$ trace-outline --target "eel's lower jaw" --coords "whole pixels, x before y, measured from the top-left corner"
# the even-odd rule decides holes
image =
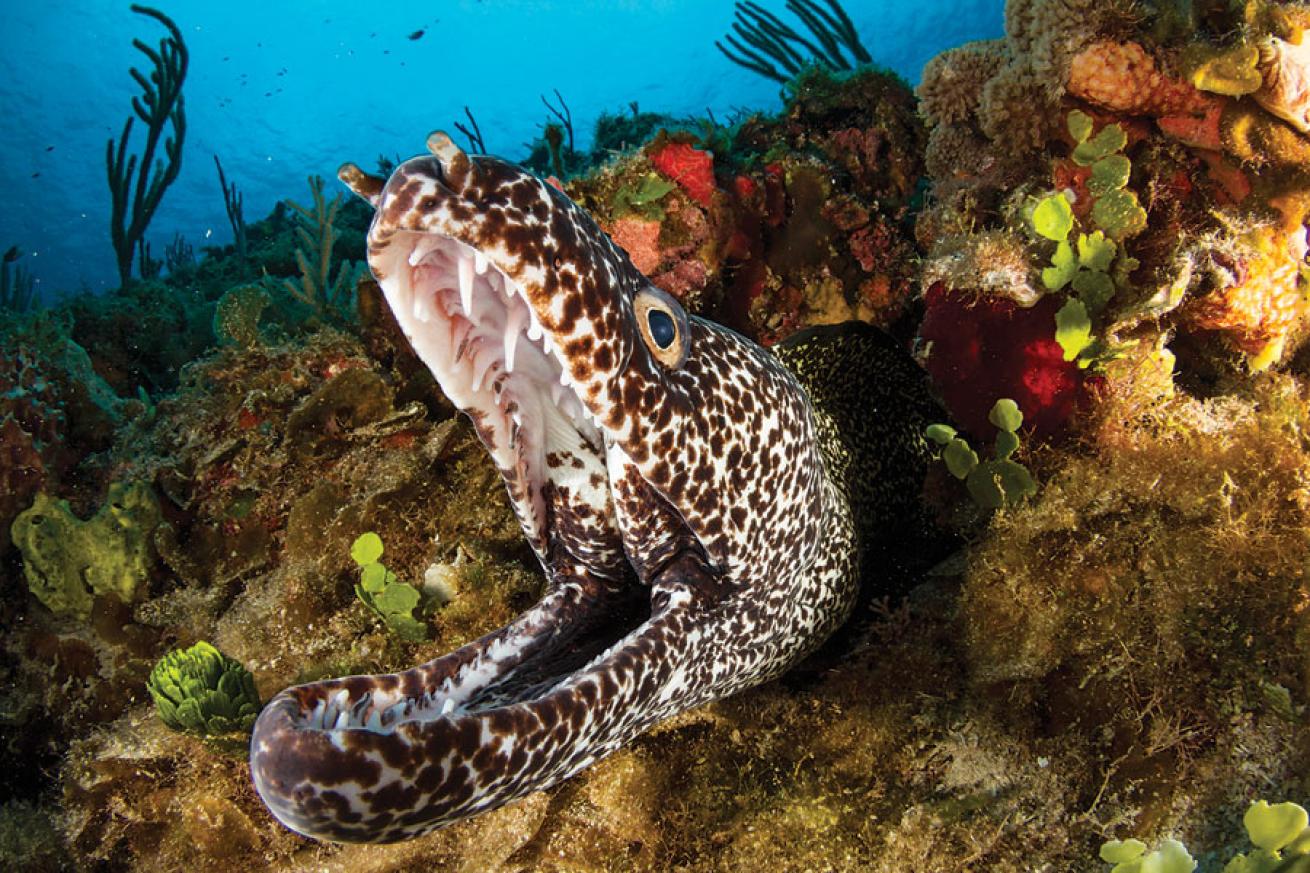
[[[548,525],[543,487],[548,478],[580,474],[549,470],[546,456],[562,451],[586,461],[585,475],[604,470],[604,441],[599,423],[573,390],[570,374],[519,285],[495,265],[493,258],[454,239],[436,234],[401,232],[389,239],[382,254],[382,288],[401,328],[448,398],[472,419],[494,462],[506,478],[511,498],[529,539],[541,555]]]
[[[633,589],[620,593],[575,581],[560,586],[509,625],[429,663],[398,674],[347,677],[288,688],[273,698],[258,717],[251,739],[251,773],[257,791],[275,816],[290,829],[317,839],[350,842],[386,842],[409,838],[478,812],[536,788],[528,755],[541,755],[552,768],[569,756],[579,755],[569,774],[591,760],[584,744],[560,743],[561,732],[552,730],[577,695],[572,686],[595,674],[652,624],[648,604],[632,599]],[[552,759],[551,743],[559,744],[558,755]]]

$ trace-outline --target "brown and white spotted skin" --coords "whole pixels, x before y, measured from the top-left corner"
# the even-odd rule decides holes
[[[384,184],[347,164],[340,176],[377,207],[369,238],[369,263],[403,331],[451,400],[471,418],[503,477],[522,526],[552,585],[549,595],[510,625],[438,659],[402,673],[318,682],[285,690],[271,701],[255,725],[250,759],[256,788],[273,813],[291,829],[324,840],[385,842],[406,839],[557,783],[676,713],[777,676],[818,645],[849,613],[856,587],[856,534],[844,491],[827,473],[806,392],[773,355],[733,332],[684,313],[676,301],[653,286],[578,206],[533,175],[494,158],[464,155],[444,134],[433,134],[427,155],[403,163]]]

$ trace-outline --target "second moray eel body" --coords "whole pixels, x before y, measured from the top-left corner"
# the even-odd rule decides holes
[[[409,838],[557,783],[676,713],[775,677],[818,646],[849,615],[858,587],[861,536],[852,505],[916,482],[926,458],[917,435],[930,414],[915,367],[891,342],[872,332],[818,334],[782,353],[795,368],[864,394],[873,429],[838,406],[829,411],[775,355],[728,330],[685,313],[677,301],[651,284],[583,211],[554,188],[511,164],[461,152],[444,134],[433,134],[427,155],[402,164],[384,184],[347,164],[341,178],[377,207],[369,238],[369,263],[403,331],[451,400],[470,417],[505,481],[514,510],[551,583],[548,595],[509,625],[434,661],[397,674],[349,677],[290,688],[271,700],[255,725],[251,769],[260,796],[287,827],[322,840],[386,842]],[[884,378],[870,383],[870,361]]]

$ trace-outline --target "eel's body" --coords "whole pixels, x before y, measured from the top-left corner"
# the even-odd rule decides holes
[[[429,155],[404,162],[384,184],[347,164],[341,177],[378,209],[369,236],[369,263],[402,329],[450,399],[470,417],[505,480],[514,510],[551,583],[550,593],[510,625],[431,662],[398,674],[349,677],[290,688],[272,699],[255,725],[250,760],[257,791],[279,819],[295,831],[321,839],[382,842],[409,838],[559,782],[671,715],[777,676],[823,641],[849,614],[858,587],[858,535],[851,507],[853,456],[836,439],[850,423],[815,409],[802,385],[777,357],[734,333],[684,313],[676,301],[652,285],[579,207],[536,177],[494,158],[466,156],[442,134],[432,135]],[[855,386],[871,396],[889,397],[917,376],[907,358],[897,363],[890,394],[874,385]],[[921,451],[882,446],[884,467],[921,465]],[[925,419],[923,404],[895,423],[910,447]]]

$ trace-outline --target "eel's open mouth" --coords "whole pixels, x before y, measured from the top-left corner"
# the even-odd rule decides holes
[[[568,372],[519,285],[481,252],[443,234],[401,231],[387,241],[384,292],[402,330],[452,402],[471,419],[503,477],[525,532],[544,564],[555,546],[556,512],[588,505],[598,541],[619,536],[608,492],[604,439],[599,424],[572,389]],[[303,702],[298,726],[313,731],[356,729],[386,734],[404,723],[456,717],[541,697],[649,618],[650,608],[645,589],[617,584],[584,586],[553,593],[508,626],[419,669],[427,674],[415,685],[408,673],[398,674],[394,687],[354,691],[347,678],[340,687]],[[584,551],[573,537],[566,546],[571,552]]]
[[[543,560],[549,547],[551,493],[567,489],[573,502],[581,501],[609,518],[603,438],[599,425],[572,389],[569,373],[519,285],[484,254],[455,239],[437,234],[405,231],[389,240],[387,254],[392,261],[383,286],[399,323],[421,359],[431,369],[449,400],[470,416],[493,459],[506,479],[512,501],[528,538]]]

